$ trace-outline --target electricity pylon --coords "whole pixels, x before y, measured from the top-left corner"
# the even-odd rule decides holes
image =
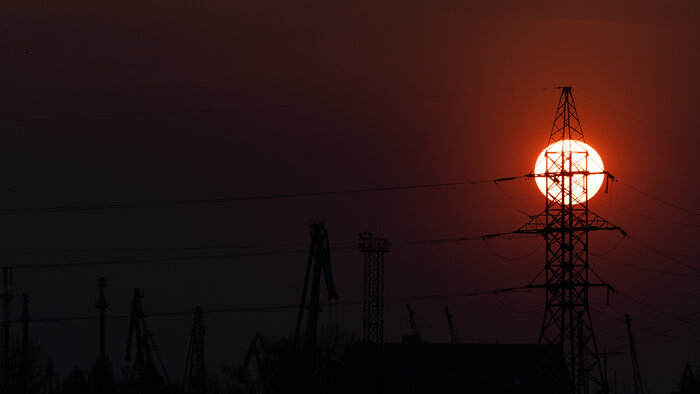
[[[588,171],[589,154],[585,149],[577,151],[570,145],[566,151],[564,143],[559,149],[545,152],[546,170],[545,174],[531,174],[532,177],[544,177],[546,184],[546,203],[544,212],[534,217],[516,232],[541,234],[546,242],[545,284],[531,286],[546,289],[545,311],[538,344],[558,347],[565,358],[566,369],[550,353],[546,356],[540,351],[538,357],[539,368],[543,374],[556,374],[560,393],[588,394],[590,384],[603,393],[609,392],[593,329],[589,305],[589,290],[593,287],[603,287],[610,291],[611,285],[590,277],[588,237],[592,230],[621,230],[588,209],[588,176],[595,174],[608,173]],[[563,86],[549,139],[549,145],[563,140],[585,141],[572,95],[572,88]]]

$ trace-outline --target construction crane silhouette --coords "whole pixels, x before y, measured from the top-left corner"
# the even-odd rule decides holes
[[[312,384],[316,367],[316,348],[318,328],[318,315],[321,310],[320,299],[321,275],[324,279],[329,301],[338,299],[332,274],[328,233],[324,221],[310,224],[311,241],[301,299],[298,312],[293,344],[293,354],[297,356],[297,351],[304,311],[308,309],[306,326],[304,332],[303,346],[301,350],[299,369],[300,367],[299,383],[303,392],[313,392]],[[311,290],[307,306],[307,295],[309,282],[311,282]]]
[[[625,314],[625,320],[627,328],[629,340],[629,345],[632,364],[633,372],[633,376],[634,394],[644,394],[644,391],[641,377],[641,373],[637,356],[635,344],[631,328],[630,320],[629,315]]]
[[[169,381],[168,376],[153,340],[151,333],[146,326],[145,316],[141,300],[143,296],[140,289],[135,288],[131,308],[129,328],[125,360],[126,364],[124,371],[126,376],[127,384],[132,386],[132,391],[145,394],[157,392],[163,385]],[[132,349],[135,345],[135,355],[132,363]],[[157,362],[158,366],[155,365],[154,358]]]
[[[194,311],[194,319],[192,327],[190,341],[186,360],[185,371],[183,379],[183,390],[185,394],[204,394],[206,391],[206,371],[204,353],[204,346],[205,328],[203,319],[201,306],[197,306]]]
[[[443,309],[445,310],[448,327],[450,338],[452,344],[459,344],[460,342],[457,335],[453,322],[453,316],[449,311],[448,307],[447,306]]]
[[[421,341],[421,337],[415,318],[415,312],[412,308],[410,303],[407,303],[406,305],[409,321],[411,333],[410,335],[403,335],[403,342],[417,343]]]
[[[250,343],[243,365],[240,372],[240,377],[244,384],[248,389],[251,394],[260,392],[265,393],[269,391],[268,387],[267,374],[269,352],[267,340],[257,331]],[[253,359],[255,360],[255,364],[257,371],[257,377],[255,381],[251,381],[249,371],[250,366]]]

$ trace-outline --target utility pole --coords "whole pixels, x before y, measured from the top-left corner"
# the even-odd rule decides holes
[[[2,347],[2,385],[4,393],[10,393],[10,359],[9,355],[10,351],[10,331],[12,294],[12,287],[13,267],[3,267],[3,290],[2,299],[3,303],[2,308],[2,320],[0,328],[1,339],[0,344]]]
[[[365,356],[365,394],[379,394],[382,390],[382,368],[383,362],[381,349],[383,341],[384,303],[384,254],[389,251],[389,240],[385,238],[373,238],[370,232],[359,233],[359,250],[364,253],[364,285],[363,308],[363,341]]]
[[[197,306],[194,311],[194,318],[186,362],[185,369],[185,374],[183,378],[183,390],[185,394],[204,394],[206,387],[206,372],[204,354],[204,346],[205,328],[202,316],[202,310],[201,306]]]
[[[630,352],[633,370],[634,394],[644,394],[644,391],[641,377],[641,373],[636,351],[636,348],[631,328],[630,319],[626,313],[625,318],[629,339]]]
[[[453,322],[453,316],[449,311],[448,307],[447,306],[443,309],[445,310],[448,326],[450,338],[452,344],[459,344],[460,342],[457,335]]]
[[[545,174],[531,174],[532,177],[544,177],[546,184],[545,210],[515,232],[522,233],[535,233],[544,236],[546,245],[545,284],[531,286],[545,289],[546,295],[545,312],[539,338],[539,344],[558,348],[565,357],[566,369],[556,365],[558,358],[543,354],[541,349],[537,357],[540,370],[558,375],[559,391],[577,394],[588,394],[590,382],[603,394],[609,391],[597,346],[589,306],[589,292],[591,288],[601,287],[611,290],[610,284],[595,281],[590,276],[588,240],[590,231],[603,230],[621,230],[588,209],[588,176],[596,174],[608,174],[604,172],[596,173],[588,170],[589,156],[587,151],[577,151],[572,141],[584,141],[583,133],[573,98],[571,87],[561,87],[561,94],[549,139],[549,145],[562,141],[561,148],[545,152],[546,170]],[[574,187],[584,193],[573,193]]]

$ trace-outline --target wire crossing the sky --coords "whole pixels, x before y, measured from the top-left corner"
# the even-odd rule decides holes
[[[337,195],[409,190],[482,184],[483,183],[495,183],[527,178],[528,174],[516,176],[499,178],[452,182],[378,187],[369,188],[347,189],[328,191],[320,191],[288,193],[257,195],[231,197],[152,201],[138,202],[109,203],[47,207],[4,209],[0,210],[0,215],[25,214],[50,213],[103,210],[181,206],[214,204],[298,198],[307,197],[317,197]]]
[[[673,203],[666,201],[647,192],[645,192],[627,183],[618,180],[616,181],[620,183],[630,189],[636,192],[654,200],[661,203],[671,207],[687,213],[698,216],[700,215],[698,212],[685,208]]]
[[[309,253],[307,248],[295,248],[276,250],[227,253],[207,254],[180,256],[152,257],[129,259],[103,260],[56,263],[44,263],[10,266],[5,266],[15,269],[37,269],[100,266],[122,266],[140,264],[168,263],[176,261],[183,262],[195,262],[225,260],[246,257],[259,257]],[[415,246],[433,244],[440,244],[481,240],[487,238],[516,239],[538,237],[538,235],[524,234],[516,234],[512,232],[499,233],[476,236],[397,241],[392,243],[393,247]],[[353,243],[342,243],[332,247],[332,251],[353,251],[357,249],[357,245]],[[231,261],[223,261],[227,263]]]
[[[438,294],[385,298],[385,302],[392,303],[396,302],[417,301],[439,299],[459,298],[476,296],[495,295],[506,293],[531,293],[535,290],[522,286],[490,290],[466,292],[442,293]],[[202,314],[238,313],[242,312],[265,311],[276,311],[300,308],[298,304],[286,304],[288,305],[256,306],[229,308],[225,308],[202,310]],[[74,316],[72,317],[40,318],[30,319],[29,322],[55,322],[68,321],[95,320],[99,318],[98,316]],[[147,317],[185,316],[192,315],[193,311],[177,311],[175,312],[162,312],[150,313],[143,315]],[[352,301],[334,302],[332,306],[345,306],[360,305],[364,302],[361,300],[350,300]],[[106,319],[122,319],[129,318],[130,314],[107,315]],[[15,323],[21,322],[20,319],[12,322]]]

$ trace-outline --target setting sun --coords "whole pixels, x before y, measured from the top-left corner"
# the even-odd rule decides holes
[[[564,204],[572,204],[567,195],[571,188],[571,198],[574,204],[582,203],[595,195],[602,185],[604,178],[604,167],[601,157],[593,148],[581,141],[569,140],[562,140],[552,144],[542,151],[537,159],[534,171],[536,182],[539,189],[550,200],[561,202],[564,194]],[[567,184],[569,177],[559,176],[553,174],[572,172],[571,185]]]

